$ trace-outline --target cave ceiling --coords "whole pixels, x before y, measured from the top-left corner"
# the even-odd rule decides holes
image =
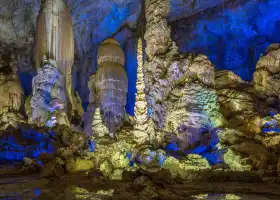
[[[131,28],[135,28],[136,24],[141,12],[143,1],[139,0],[65,0],[71,10],[74,28],[76,53],[82,55],[90,51],[90,50],[94,44],[98,44],[103,40],[115,34],[119,29],[125,25]],[[40,0],[0,0],[0,41],[6,44],[13,45],[20,47],[34,41],[34,35],[37,15],[40,7]],[[212,1],[204,0],[172,0],[169,21],[173,21],[193,14],[218,5],[227,0],[216,0]]]

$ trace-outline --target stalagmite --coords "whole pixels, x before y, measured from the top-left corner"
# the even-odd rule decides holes
[[[143,56],[142,41],[143,40],[139,39],[137,45],[137,63],[138,61],[137,75],[136,90],[137,88],[135,107],[134,106],[135,120],[136,124],[134,125],[134,129],[133,133],[136,138],[138,144],[139,143],[143,143],[149,140],[149,136],[155,135],[153,133],[155,132],[153,128],[153,124],[150,118],[148,118],[148,110],[145,92],[144,91],[145,86],[144,82],[143,65]]]
[[[109,131],[107,127],[103,124],[101,115],[100,110],[98,107],[96,110],[95,108],[95,110],[92,122],[93,132],[93,136],[97,138],[107,136],[105,135],[109,135]]]
[[[95,87],[96,75],[94,72],[90,78],[89,82],[88,83],[88,87],[90,91],[89,98],[89,103],[87,109],[87,110],[84,114],[83,119],[84,123],[84,127],[83,131],[87,136],[91,136],[92,134],[93,126],[92,124],[95,111],[96,105],[96,91]]]
[[[76,104],[71,83],[71,71],[74,58],[74,38],[73,33],[72,20],[69,8],[66,5],[63,0],[45,0],[41,2],[41,8],[37,19],[36,36],[36,66],[38,70],[38,74],[33,81],[33,96],[31,100],[31,105],[33,112],[33,120],[35,120],[38,125],[44,125],[49,117],[49,112],[53,112],[52,109],[61,110],[60,112],[66,112],[69,118],[61,121],[70,121],[75,110],[81,113],[81,108]],[[61,106],[53,105],[58,103],[62,105]]]
[[[101,45],[98,51],[98,68],[96,78],[97,102],[101,112],[104,121],[109,129],[110,133],[115,134],[116,127],[122,126],[125,115],[125,108],[127,96],[128,81],[126,73],[124,67],[124,53],[119,44],[116,40],[112,39],[106,39]]]

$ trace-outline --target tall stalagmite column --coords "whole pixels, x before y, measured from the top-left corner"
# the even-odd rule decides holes
[[[136,87],[137,91],[136,96],[136,100],[134,108],[135,120],[136,124],[134,125],[134,129],[133,133],[137,139],[138,141],[136,142],[141,143],[142,143],[149,139],[147,131],[148,127],[148,113],[147,107],[146,96],[144,92],[145,84],[144,84],[143,63],[143,56],[142,41],[143,40],[139,39],[137,45],[137,61],[138,65],[137,72],[137,78]]]
[[[135,122],[134,129],[133,133],[135,137],[138,144],[142,144],[146,142],[147,142],[154,145],[154,146],[158,145],[161,141],[162,140],[161,136],[163,136],[158,132],[156,133],[154,128],[154,124],[152,120],[148,115],[148,108],[145,91],[144,73],[143,64],[143,43],[142,39],[139,39],[137,43],[137,61],[138,65],[137,70],[137,75],[136,90],[137,88],[135,107],[134,106]]]
[[[36,66],[38,69],[38,74],[33,81],[33,96],[31,100],[31,105],[33,112],[33,120],[39,125],[44,125],[49,117],[49,113],[58,110],[63,110],[67,113],[70,120],[74,111],[82,112],[81,110],[81,106],[77,105],[74,96],[71,81],[71,73],[74,56],[74,40],[72,22],[70,11],[63,0],[41,0],[41,8],[37,19],[36,36]]]

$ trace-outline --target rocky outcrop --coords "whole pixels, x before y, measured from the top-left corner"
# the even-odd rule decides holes
[[[279,85],[280,73],[280,45],[278,44],[274,44],[269,47],[268,47],[266,55],[261,57],[257,64],[256,68],[256,72],[254,74],[254,86],[256,91],[261,98],[265,100],[269,104],[279,104],[280,84]]]
[[[261,121],[260,117],[257,111],[257,105],[254,99],[255,97],[254,92],[252,92],[253,87],[249,83],[245,83],[241,78],[232,72],[226,71],[217,71],[215,74],[216,80],[215,78],[216,83],[215,88],[216,86],[216,90],[218,97],[218,103],[219,101],[221,111],[224,117],[228,120],[228,124],[230,128],[236,129],[242,132],[254,134],[260,133]]]
[[[172,157],[167,158],[164,162],[163,164],[163,168],[169,170],[173,177],[180,177],[181,179],[190,181],[199,179],[200,173],[205,172],[210,170],[211,168],[207,160],[198,155],[193,154],[189,154],[186,158],[182,160],[178,160]]]

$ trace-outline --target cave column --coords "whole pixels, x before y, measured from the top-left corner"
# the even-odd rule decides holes
[[[171,38],[171,30],[167,23],[166,17],[167,17],[170,11],[170,0],[146,0],[145,3],[145,7],[146,27],[146,31],[144,37],[146,41],[146,48],[145,50],[149,60],[153,59],[154,57],[167,52],[172,43]]]
[[[194,54],[184,55],[180,54],[176,45],[171,38],[171,30],[167,23],[167,17],[170,11],[170,0],[146,0],[145,10],[146,22],[146,30],[144,36],[146,42],[146,46],[145,50],[146,56],[144,67],[144,72],[145,88],[147,96],[148,108],[148,113],[156,124],[157,132],[163,131],[165,136],[164,143],[176,142],[181,150],[189,150],[194,148],[199,144],[204,145],[206,150],[210,144],[204,141],[208,141],[210,133],[214,132],[215,129],[224,125],[224,119],[219,110],[216,93],[214,86],[215,81],[214,76],[214,66],[205,55],[192,55]]]
[[[145,51],[146,55],[144,67],[144,73],[145,89],[147,96],[148,106],[148,110],[149,116],[153,118],[159,128],[163,128],[164,124],[164,120],[166,113],[166,105],[163,100],[167,93],[170,88],[167,88],[166,81],[167,64],[168,62],[167,54],[172,46],[171,34],[171,30],[167,23],[166,17],[167,17],[170,11],[170,4],[169,0],[146,0],[145,3],[146,30],[144,36],[146,42],[146,46]],[[157,102],[162,102],[158,105]]]

